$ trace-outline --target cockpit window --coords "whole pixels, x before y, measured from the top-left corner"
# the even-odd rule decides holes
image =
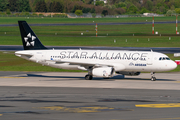
[[[170,58],[166,57],[160,57],[159,60],[170,60]]]

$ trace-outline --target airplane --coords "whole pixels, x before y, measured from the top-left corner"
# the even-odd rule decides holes
[[[106,78],[110,78],[117,74],[136,76],[140,74],[142,72],[151,72],[151,79],[152,81],[156,81],[155,72],[169,71],[175,69],[178,65],[173,61],[166,55],[162,53],[150,51],[139,51],[117,50],[86,50],[79,48],[81,49],[61,49],[57,50],[53,49],[47,49],[41,42],[27,23],[26,21],[18,21],[20,31],[23,45],[24,49],[23,51],[17,51],[16,50],[15,55],[24,59],[32,61],[44,65],[62,69],[79,70],[83,70],[88,71],[88,73],[85,77],[86,80],[91,80],[94,76],[99,77]]]

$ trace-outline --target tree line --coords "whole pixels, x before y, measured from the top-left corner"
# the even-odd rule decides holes
[[[5,11],[9,10],[12,12],[49,12],[74,13],[78,11],[80,14],[85,13],[93,13],[106,15],[125,14],[140,14],[149,12],[150,13],[164,14],[169,13],[180,13],[180,0],[107,0],[107,3],[102,2],[104,1],[96,0],[94,3],[94,0],[0,0],[0,11]]]

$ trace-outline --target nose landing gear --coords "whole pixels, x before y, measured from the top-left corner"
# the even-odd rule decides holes
[[[156,81],[155,72],[151,72],[151,81]]]

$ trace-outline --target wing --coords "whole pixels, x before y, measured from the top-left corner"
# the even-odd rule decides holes
[[[94,67],[92,68],[100,67],[104,67],[102,66],[108,67],[112,67],[116,70],[114,71],[120,71],[125,70],[125,66],[123,64],[119,63],[118,64],[116,63],[104,62],[100,62],[102,63],[93,60],[89,61],[85,60],[81,59],[83,60],[76,60],[72,59],[74,60],[70,59],[72,60],[62,59],[60,60],[55,60],[56,64],[61,63],[69,63],[71,65],[78,65],[87,69]]]

